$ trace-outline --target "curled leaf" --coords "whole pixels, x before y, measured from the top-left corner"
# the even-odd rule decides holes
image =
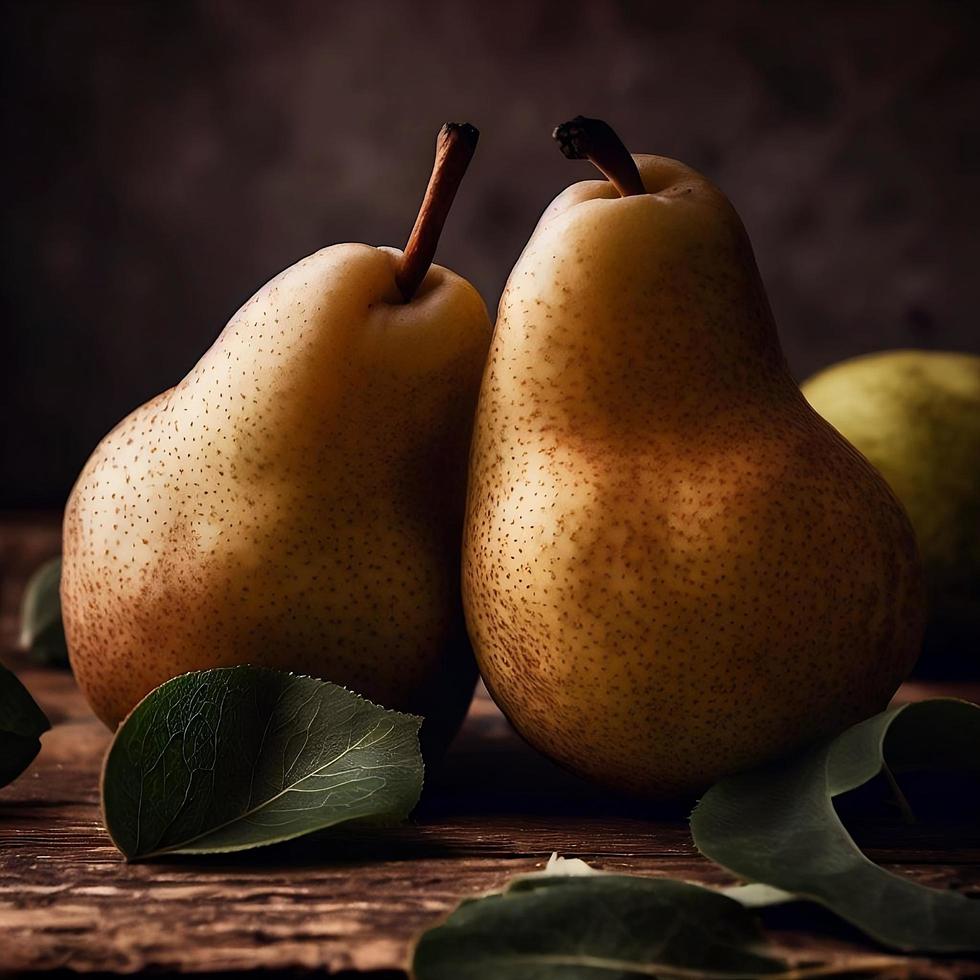
[[[867,782],[887,768],[895,774],[914,769],[935,768],[980,771],[980,707],[950,698],[904,705],[879,714],[789,761],[725,778],[707,792],[690,818],[694,841],[703,854],[748,881],[762,883],[819,902],[886,946],[935,953],[980,950],[980,902],[955,892],[929,888],[879,868],[861,852],[841,822],[832,799]]]

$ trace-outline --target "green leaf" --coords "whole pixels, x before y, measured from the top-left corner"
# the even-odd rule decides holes
[[[389,823],[407,818],[419,798],[424,770],[417,738],[422,718],[385,710],[332,683],[249,665],[188,673],[166,682],[141,701],[120,726],[107,755],[103,773],[102,796],[105,824],[115,844],[130,859],[170,853],[205,853],[234,851],[275,843],[354,820]]]
[[[961,700],[939,699],[906,705],[883,712],[792,760],[723,779],[706,793],[690,818],[694,841],[703,854],[744,879],[765,884],[815,900],[882,943],[898,949],[937,952],[980,950],[980,902],[954,892],[929,888],[881,869],[862,854],[838,817],[832,798],[861,786],[883,771],[886,764],[892,773],[927,768],[980,770],[980,708]]]
[[[786,973],[787,962],[762,951],[762,936],[755,916],[738,903],[708,889],[671,879],[598,874],[566,876],[524,876],[515,880],[505,893],[463,902],[443,924],[422,934],[414,950],[412,968],[416,980],[567,980],[571,978],[684,977],[713,978],[779,976]]]
[[[6,785],[22,773],[34,759],[40,749],[40,735],[51,728],[47,718],[18,678],[6,668],[0,665],[0,786]]]
[[[60,666],[68,666],[68,655],[61,613],[60,586],[62,559],[57,557],[41,565],[28,582],[22,603],[20,644],[37,662]]]

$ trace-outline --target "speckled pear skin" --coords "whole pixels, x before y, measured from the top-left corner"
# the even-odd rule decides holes
[[[465,714],[477,676],[460,605],[459,571],[467,460],[473,413],[492,328],[482,299],[464,279],[434,265],[411,303],[403,303],[394,282],[394,251],[349,244],[326,248],[297,263],[264,286],[242,307],[185,380],[138,409],[104,437],[71,492],[64,521],[63,613],[73,672],[96,714],[111,728],[154,686],[187,670],[247,663],[304,672],[342,684],[379,704],[426,715],[423,731],[431,745],[446,742]]]
[[[573,184],[546,211],[506,284],[481,390],[472,449],[463,563],[464,605],[478,663],[495,700],[525,739],[559,763],[614,790],[654,798],[680,797],[703,790],[720,776],[781,755],[882,709],[917,658],[924,624],[921,570],[910,522],[886,484],[866,460],[808,407],[787,369],[747,236],[732,205],[709,181],[677,162],[653,156],[635,157],[649,194],[621,198],[607,181]]]

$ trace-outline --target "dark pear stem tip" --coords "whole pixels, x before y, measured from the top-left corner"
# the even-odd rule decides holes
[[[623,197],[647,193],[634,160],[614,129],[602,120],[578,116],[554,128],[553,136],[565,158],[573,159],[587,159],[603,173]]]
[[[557,142],[561,151],[566,158],[576,160],[588,158],[588,153],[590,129],[595,133],[602,128],[609,129],[608,125],[600,120],[591,120],[582,116],[578,116],[573,119],[561,124],[555,128],[552,135]]]
[[[406,303],[411,301],[424,279],[433,259],[441,232],[459,186],[475,151],[479,137],[479,131],[469,123],[450,123],[442,127],[437,137],[434,165],[416,221],[396,270],[396,283]]]
[[[476,127],[469,123],[446,122],[440,131],[437,140],[447,138],[451,135],[455,139],[462,140],[470,149],[470,157],[474,151],[479,139],[479,131]]]

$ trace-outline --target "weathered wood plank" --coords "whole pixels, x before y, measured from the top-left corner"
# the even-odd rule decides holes
[[[442,917],[463,897],[498,887],[514,874],[539,869],[552,851],[579,856],[609,870],[681,877],[706,883],[727,883],[731,878],[695,853],[688,834],[685,808],[645,808],[622,803],[579,782],[532,752],[516,737],[488,699],[478,697],[463,733],[439,772],[433,774],[414,822],[380,836],[325,835],[243,855],[127,865],[108,840],[98,812],[98,773],[110,736],[91,714],[68,673],[29,667],[11,651],[20,586],[27,571],[57,548],[57,528],[51,521],[27,528],[0,522],[3,601],[1,652],[14,665],[54,723],[32,768],[0,795],[0,973],[68,968],[74,971],[129,972],[143,969],[212,972],[256,970],[396,970],[403,967],[412,936]],[[863,832],[860,839],[871,856],[930,884],[980,891],[980,841],[976,828],[952,827],[939,832],[890,824]],[[806,951],[866,949],[858,936],[812,910],[780,912],[772,926],[783,943]],[[907,976],[968,977],[975,966],[964,960],[920,961]],[[935,693],[936,687],[907,690],[912,697]]]

